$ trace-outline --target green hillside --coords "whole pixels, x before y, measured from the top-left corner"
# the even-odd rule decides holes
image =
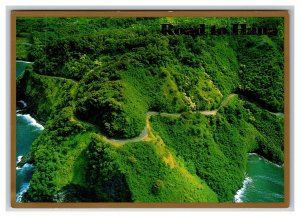
[[[29,190],[24,195],[23,201],[63,201],[168,202],[232,202],[235,192],[241,187],[244,177],[248,152],[255,152],[276,163],[283,163],[283,108],[283,19],[279,18],[17,18],[17,41],[26,41],[30,46],[17,46],[17,58],[34,62],[17,80],[17,99],[27,101],[29,113],[43,123],[45,129],[32,145],[31,154],[35,167]],[[218,35],[195,36],[191,35],[162,35],[161,24],[168,23],[183,27],[197,27],[201,24],[222,26],[238,22],[253,27],[262,25],[279,27],[278,36]]]

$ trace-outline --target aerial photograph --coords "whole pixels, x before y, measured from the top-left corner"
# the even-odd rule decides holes
[[[16,70],[16,98],[16,147],[14,172],[16,176],[16,203],[50,202],[55,203],[85,202],[176,203],[259,203],[263,202],[280,203],[285,201],[284,188],[284,81],[284,17],[279,17],[47,17],[16,17]]]

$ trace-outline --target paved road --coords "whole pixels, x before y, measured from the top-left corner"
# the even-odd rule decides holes
[[[127,139],[117,139],[109,138],[103,135],[103,139],[107,142],[117,145],[122,145],[131,142],[137,142],[141,141],[145,139],[149,136],[149,131],[150,131],[148,122],[150,117],[153,116],[159,115],[165,117],[172,117],[179,118],[181,115],[181,113],[167,113],[163,112],[161,113],[153,111],[150,111],[146,113],[145,129],[144,127],[144,129],[139,136],[133,138]],[[238,94],[229,94],[228,96],[224,98],[219,107],[219,108],[212,110],[194,111],[191,113],[199,113],[206,116],[215,115],[216,115],[219,110],[223,107],[227,105],[231,98]],[[66,78],[48,75],[41,75],[44,76],[60,79],[63,79],[71,81],[77,83],[75,80]],[[272,114],[278,116],[282,116],[285,114],[281,113],[277,113],[269,112]]]
[[[165,117],[172,117],[179,118],[181,115],[181,113],[162,113],[151,111],[150,111],[146,113],[146,122],[144,130],[143,130],[139,136],[133,138],[127,139],[117,139],[109,138],[105,136],[103,136],[103,139],[107,142],[109,142],[115,144],[120,144],[122,145],[131,142],[137,142],[141,141],[145,139],[149,136],[149,130],[150,132],[149,126],[147,123],[147,122],[151,116],[154,116],[159,115]],[[200,113],[203,115],[209,116],[210,115],[216,115],[220,108],[226,106],[231,98],[237,94],[230,94],[222,101],[218,109],[213,110],[197,111],[191,112],[194,113]]]

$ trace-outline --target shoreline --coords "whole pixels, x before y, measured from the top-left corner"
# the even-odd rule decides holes
[[[20,62],[19,63],[33,64],[35,62],[32,62],[24,60],[16,60],[16,63]]]
[[[42,132],[44,130],[44,126],[39,123],[38,122],[38,121],[29,114],[23,114],[17,113],[23,110],[22,109],[18,111],[16,111],[16,117],[21,117],[25,120],[27,125],[29,126],[33,126],[35,128],[34,131],[38,131]],[[25,173],[32,173],[34,169],[34,165],[33,163],[29,163],[25,158],[25,161],[23,165],[21,167],[17,166],[16,169],[16,179],[18,179],[18,174],[22,175],[26,174],[26,176],[29,176],[30,175]],[[22,203],[22,199],[25,192],[26,193],[30,186],[30,183],[31,177],[28,182],[22,182],[20,186],[20,191],[18,192],[16,192],[16,202],[18,203]],[[21,162],[22,162],[24,157],[28,156],[28,155],[30,152],[26,153],[22,153],[21,155],[17,156],[17,165]],[[25,101],[21,101],[24,102],[21,104],[26,105],[26,103]],[[18,144],[16,144],[17,146],[17,150],[18,148]],[[26,106],[23,107],[26,108]]]
[[[242,199],[247,188],[252,182],[253,184],[253,179],[246,173],[247,171],[245,173],[245,177],[242,183],[242,184],[241,188],[238,189],[235,194],[233,198],[233,202],[236,203],[248,203],[247,201],[245,202]],[[272,162],[264,157],[256,153],[252,152],[248,153],[247,152],[247,163],[249,159],[248,158],[250,156],[256,156],[260,159],[264,161],[268,164],[270,164],[275,167],[284,169],[284,164],[280,165],[277,164]]]
[[[234,197],[234,202],[237,203],[244,203],[241,198],[246,190],[247,189],[247,185],[253,182],[253,181],[250,176],[245,175],[245,179],[243,181],[242,186],[236,193]]]
[[[42,124],[38,123],[38,121],[29,114],[23,114],[17,113],[16,116],[22,117],[27,121],[29,125],[34,126],[40,130],[42,130],[40,131],[44,130],[44,126]]]
[[[266,161],[268,163],[280,168],[284,167],[284,163],[280,164],[277,164],[271,161],[265,157],[256,153],[247,153],[247,157],[248,156],[254,155],[259,157]]]

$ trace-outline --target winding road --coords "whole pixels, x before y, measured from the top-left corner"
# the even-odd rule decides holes
[[[146,122],[144,130],[143,130],[139,136],[133,138],[127,139],[117,139],[109,138],[101,134],[103,136],[103,140],[117,146],[123,145],[127,143],[133,142],[137,142],[145,140],[149,137],[151,129],[150,128],[150,124],[149,120],[151,116],[156,116],[158,115],[164,117],[172,117],[179,118],[181,115],[181,113],[163,113],[151,111],[150,111],[146,113]],[[230,94],[226,97],[225,97],[218,108],[214,110],[194,111],[191,113],[199,113],[206,116],[215,115],[216,115],[219,110],[223,107],[227,105],[231,98],[239,94]],[[275,113],[268,111],[271,114],[278,116],[282,116],[285,114],[281,113]]]
[[[144,129],[139,136],[133,138],[127,139],[117,139],[109,138],[107,137],[102,134],[100,135],[102,136],[104,141],[108,142],[117,146],[132,142],[137,142],[142,141],[148,138],[150,133],[150,125],[149,120],[151,116],[155,116],[159,115],[163,117],[172,117],[179,118],[181,115],[181,113],[168,113],[160,112],[150,111],[146,113],[145,127]],[[239,94],[232,93],[225,97],[218,108],[213,110],[194,111],[191,113],[199,113],[206,116],[215,115],[216,115],[219,110],[223,107],[227,105],[231,98]],[[69,80],[77,84],[77,81],[71,79],[55,76],[46,75],[42,75],[42,76],[47,77],[52,77],[50,78]],[[275,113],[268,111],[270,113],[277,116],[282,116],[285,114],[281,113]]]
[[[181,113],[167,113],[161,112],[163,113],[158,112],[150,111],[146,113],[146,122],[145,127],[141,134],[138,136],[133,138],[127,139],[117,139],[109,138],[103,135],[103,140],[112,144],[116,145],[120,144],[123,145],[127,143],[133,142],[137,142],[145,140],[148,136],[149,138],[150,128],[149,119],[151,116],[155,116],[159,115],[163,117],[174,117],[179,118],[181,115]],[[218,108],[214,110],[194,111],[191,113],[199,113],[206,116],[212,115],[216,115],[219,110],[220,109],[228,104],[229,100],[234,96],[238,94],[230,94],[226,97],[225,97]]]

